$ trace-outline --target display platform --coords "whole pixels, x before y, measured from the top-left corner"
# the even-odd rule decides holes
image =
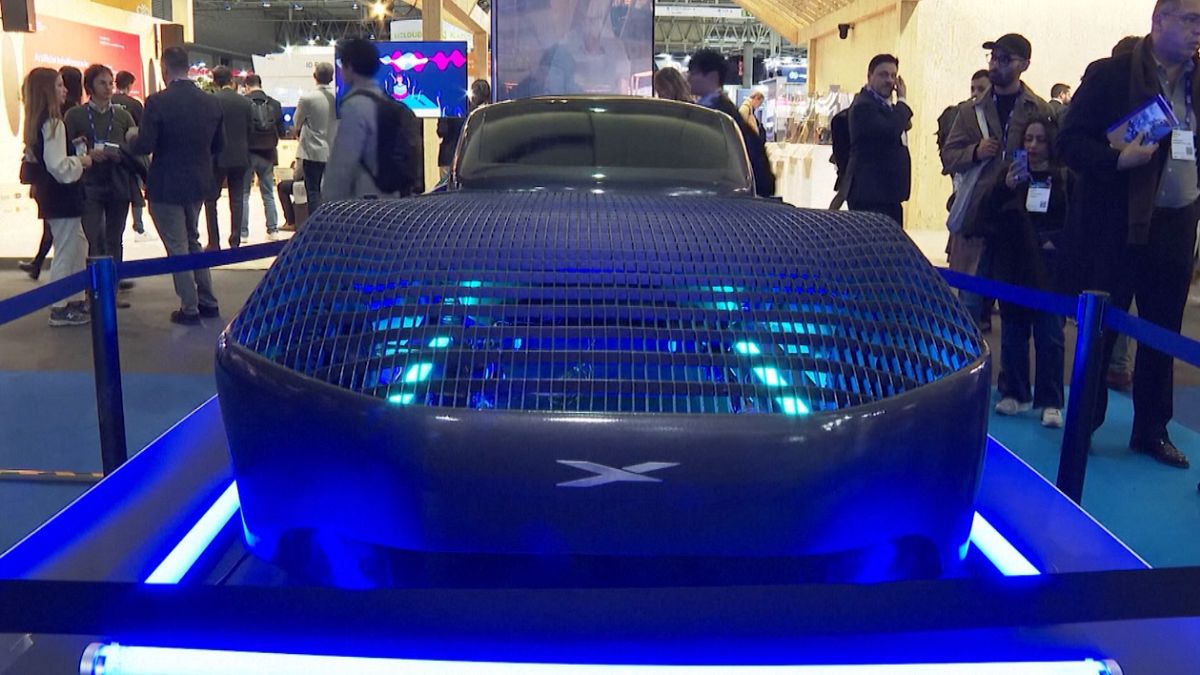
[[[788,668],[747,672],[907,672],[893,664],[923,664],[915,673],[1122,672],[1170,673],[1190,672],[1200,652],[1196,575],[1190,571],[1148,571],[1144,562],[1006,449],[992,441],[987,450],[966,575],[947,579],[859,585],[724,584],[642,588],[498,587],[468,580],[397,580],[393,587],[351,592],[303,585],[280,569],[247,555],[221,418],[215,397],[0,558],[0,578],[11,580],[0,584],[0,606],[23,608],[0,623],[0,630],[29,633],[11,672],[76,672],[85,649],[94,644],[182,648],[173,652],[126,652],[126,663],[149,657],[157,671],[117,670],[117,649],[108,646],[110,672],[240,672],[220,668],[256,660],[212,650],[254,651],[271,664],[277,653],[372,657],[376,671],[356,663],[354,672],[413,672],[429,658],[461,669],[423,672],[493,672],[481,663],[550,663],[547,672],[575,672],[568,664],[627,664],[680,667],[712,664]],[[344,672],[350,662],[301,660],[299,667],[241,672]],[[881,666],[853,671],[810,671],[803,667],[830,664]],[[958,662],[959,670],[938,670]]]

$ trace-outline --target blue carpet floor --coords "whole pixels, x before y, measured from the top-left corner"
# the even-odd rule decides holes
[[[1132,419],[1132,403],[1126,395],[1111,394],[1108,422],[1094,437],[1083,504],[1098,520],[1155,567],[1200,565],[1200,433],[1177,424],[1170,430],[1177,445],[1193,458],[1194,468],[1184,471],[1167,467],[1127,450],[1128,432]],[[0,372],[0,468],[84,471],[99,471],[100,465],[93,379],[90,373],[42,372]],[[126,374],[123,379],[129,452],[143,447],[216,393],[212,375],[166,375]],[[82,493],[87,485],[0,481],[0,551],[4,550]],[[992,414],[990,430],[994,437],[1053,482],[1057,472],[1062,431],[1042,428],[1036,411],[1012,418]],[[1181,418],[1190,423],[1200,409],[1200,389],[1182,391],[1176,402]]]
[[[93,376],[89,373],[51,372],[0,372],[0,468],[93,472],[101,469]],[[128,448],[131,454],[144,447],[214,394],[215,384],[212,375],[178,375],[124,374],[123,383]],[[88,488],[87,484],[58,484],[0,480],[0,551],[5,550]]]

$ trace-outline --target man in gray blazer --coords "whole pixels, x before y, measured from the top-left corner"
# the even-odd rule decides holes
[[[201,204],[214,192],[213,158],[224,146],[221,108],[215,99],[198,88],[188,78],[189,60],[185,49],[174,47],[165,50],[161,62],[166,89],[147,98],[142,124],[136,137],[132,139],[129,150],[134,155],[153,155],[149,170],[147,186],[150,213],[169,256],[200,252],[198,221]],[[174,273],[174,285],[181,302],[181,308],[171,314],[171,322],[187,325],[200,324],[200,316],[215,317],[219,315],[218,302],[213,293],[209,269]]]
[[[212,71],[213,83],[218,89],[215,96],[223,113],[223,123],[225,142],[224,148],[217,157],[213,170],[217,188],[207,197],[205,206],[208,234],[208,244],[205,250],[220,250],[220,236],[217,218],[217,201],[222,185],[227,185],[231,217],[231,232],[228,244],[235,249],[241,242],[243,215],[243,194],[246,190],[246,180],[249,167],[249,139],[252,121],[252,110],[250,101],[238,93],[231,70],[225,66],[219,66]]]

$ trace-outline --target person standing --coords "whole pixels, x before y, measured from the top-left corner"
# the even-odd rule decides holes
[[[166,89],[147,98],[143,123],[131,144],[131,153],[138,155],[152,155],[147,184],[150,213],[169,257],[202,252],[199,237],[199,216],[201,205],[216,189],[212,160],[222,149],[224,142],[221,107],[215,98],[203,92],[188,78],[189,62],[187,52],[178,46],[164,50],[161,62]],[[173,274],[175,290],[181,301],[180,309],[171,313],[170,321],[184,325],[199,325],[201,316],[214,317],[219,315],[218,301],[213,292],[210,271],[206,269],[193,270]]]
[[[216,158],[213,169],[216,187],[205,202],[208,237],[207,250],[220,250],[220,236],[217,213],[217,203],[222,185],[228,188],[228,198],[231,217],[229,244],[232,248],[240,247],[244,218],[243,197],[250,162],[248,144],[251,131],[251,103],[243,96],[239,94],[230,69],[226,66],[218,66],[212,70],[213,83],[219,89],[214,95],[223,113],[223,124],[224,146]]]
[[[763,137],[763,129],[756,113],[765,101],[765,96],[761,91],[755,90],[750,93],[739,107],[738,111],[740,116],[749,128],[758,136]]]
[[[1069,167],[1078,173],[1078,184],[1068,223],[1068,241],[1073,245],[1070,278],[1072,290],[1097,289],[1109,292],[1114,305],[1126,311],[1135,298],[1140,318],[1176,333],[1180,332],[1190,285],[1200,206],[1200,170],[1197,165],[1195,100],[1200,94],[1200,61],[1196,58],[1200,40],[1200,0],[1159,0],[1153,10],[1151,32],[1128,53],[1093,63],[1075,95],[1058,144]],[[1129,448],[1173,467],[1188,468],[1190,459],[1173,444],[1166,427],[1173,417],[1173,357],[1142,344],[1137,351],[1133,381],[1134,418]],[[1169,102],[1181,124],[1159,143],[1146,143],[1143,136],[1120,148],[1112,146],[1106,132],[1112,125],[1160,94]],[[1107,390],[1100,387],[1094,405],[1094,425],[1102,425],[1107,407]],[[1116,334],[1106,331],[1104,361],[1109,362]]]
[[[482,79],[477,79],[470,85],[470,94],[468,104],[467,116],[460,118],[443,118],[438,121],[437,133],[441,140],[439,147],[438,162],[439,168],[443,170],[442,179],[448,176],[450,168],[466,119],[474,110],[491,102],[491,88],[489,83]]]
[[[733,119],[742,135],[754,177],[756,194],[763,197],[773,197],[776,189],[775,180],[766,152],[764,140],[750,128],[738,112],[737,108],[723,92],[724,81],[728,68],[727,59],[719,52],[712,49],[699,49],[691,58],[688,65],[688,82],[691,93],[697,97],[698,104],[724,113]]]
[[[977,98],[962,104],[941,154],[944,173],[965,175],[979,167],[978,178],[965,209],[961,227],[951,239],[949,265],[951,269],[969,275],[987,276],[986,238],[980,230],[979,203],[996,185],[1004,180],[1013,151],[1022,148],[1025,127],[1030,120],[1051,118],[1052,112],[1047,102],[1031,90],[1020,78],[1031,64],[1032,46],[1026,38],[1018,34],[1006,34],[998,39],[984,43],[983,48],[991,51],[989,59],[990,88]],[[973,293],[962,293],[961,297],[971,316],[990,330],[990,316],[985,317],[983,298]]]
[[[112,71],[106,66],[93,63],[83,74],[83,86],[89,97],[88,102],[67,112],[64,119],[69,139],[82,139],[90,150],[100,150],[92,155],[95,165],[83,177],[84,208],[81,220],[89,246],[89,255],[93,257],[110,256],[119,264],[123,259],[123,234],[137,182],[123,155],[130,131],[136,127],[133,117],[122,107],[113,104],[114,83]],[[129,307],[129,302],[119,298],[118,307]]]
[[[262,89],[262,78],[256,74],[250,74],[245,77],[246,97],[252,105],[252,127],[248,142],[250,166],[244,181],[245,185],[242,198],[241,239],[247,239],[249,234],[248,222],[250,189],[252,180],[257,179],[266,217],[267,239],[277,240],[279,219],[275,203],[275,183],[274,170],[278,162],[277,148],[280,136],[286,131],[280,102],[266,94]]]
[[[49,68],[35,68],[29,74],[23,87],[25,110],[23,138],[25,144],[24,161],[31,166],[33,194],[40,216],[52,233],[54,253],[49,273],[53,282],[85,269],[86,241],[82,231],[83,195],[78,182],[92,163],[92,157],[84,151],[83,144],[69,143],[61,109],[68,93],[60,74]],[[91,318],[80,300],[69,301],[63,300],[52,306],[48,324],[53,327],[88,324]]]
[[[1072,96],[1071,97],[1072,90],[1070,86],[1063,83],[1057,83],[1051,87],[1049,104],[1054,114],[1054,118],[1056,125],[1061,126],[1070,105]]]
[[[659,98],[690,103],[694,101],[690,88],[681,71],[673,67],[665,67],[657,69],[652,78],[654,94]]]
[[[119,71],[114,77],[117,93],[112,96],[112,104],[124,107],[134,119],[135,126],[140,126],[144,110],[143,103],[131,95],[131,89],[136,80],[135,76],[127,71]],[[133,229],[135,233],[135,241],[153,241],[153,236],[146,234],[143,216],[145,205],[145,201],[143,193],[144,184],[139,176],[133,196],[132,206],[133,222]],[[139,159],[146,167],[146,158]]]
[[[903,203],[909,199],[911,187],[911,159],[907,143],[907,133],[912,127],[913,112],[906,102],[907,89],[903,79],[898,73],[899,63],[895,56],[881,53],[870,60],[868,71],[868,83],[855,98],[849,111],[850,155],[846,179],[841,188],[846,195],[850,210],[873,212],[891,217],[899,226],[903,223]]]
[[[981,217],[994,221],[988,245],[993,257],[992,276],[1000,281],[1046,292],[1058,291],[1058,265],[1068,204],[1068,178],[1066,170],[1055,163],[1053,155],[1053,118],[1031,121],[1025,127],[1023,139],[1024,154],[1009,161],[1005,180],[995,186],[981,208]],[[999,386],[1001,399],[995,407],[997,414],[1012,416],[1033,408],[1039,408],[1042,426],[1061,429],[1063,422],[1065,353],[1064,318],[1056,314],[1034,310],[1001,300],[1001,369],[1005,376]],[[1029,344],[1032,337],[1036,357],[1032,393],[1030,379]]]
[[[321,62],[315,65],[313,75],[317,87],[301,96],[293,119],[297,130],[299,142],[298,155],[306,193],[309,215],[313,213],[322,201],[322,184],[333,141],[336,135],[338,125],[335,96],[331,83],[334,77],[334,67],[331,63]]]

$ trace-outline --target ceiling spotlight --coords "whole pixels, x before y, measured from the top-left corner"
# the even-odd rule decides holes
[[[264,8],[269,8],[273,5],[272,4],[270,0],[263,0],[260,5]]]
[[[386,15],[387,9],[383,2],[377,1],[371,7],[371,13],[374,17],[378,19],[382,19]]]
[[[308,41],[308,45],[311,46],[315,45],[315,39],[310,38]]]

